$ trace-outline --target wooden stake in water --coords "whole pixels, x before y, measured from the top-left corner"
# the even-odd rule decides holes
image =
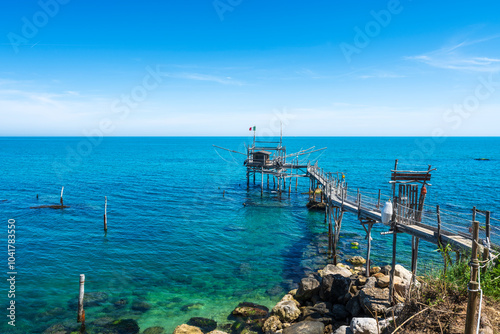
[[[84,291],[85,275],[81,273],[80,278],[79,292],[78,307],[78,311],[77,322],[80,322],[84,323],[85,321],[85,312],[83,307],[84,295]]]
[[[61,192],[60,199],[60,203],[62,207],[63,205],[63,195],[64,187],[63,185]]]
[[[105,202],[104,219],[104,231],[107,232],[107,196],[105,196]]]

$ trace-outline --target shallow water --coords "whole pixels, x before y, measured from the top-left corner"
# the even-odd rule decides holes
[[[16,219],[16,330],[3,321],[0,325],[1,333],[39,333],[54,323],[76,318],[76,310],[68,306],[68,301],[77,296],[79,274],[86,274],[86,292],[105,291],[110,299],[104,304],[86,309],[87,322],[106,316],[137,319],[142,330],[152,326],[163,326],[170,332],[178,325],[195,316],[204,316],[225,324],[228,313],[241,301],[250,301],[270,307],[305,274],[326,264],[326,243],[324,214],[306,210],[307,179],[299,179],[299,190],[279,200],[271,188],[260,195],[260,179],[247,191],[243,156],[213,149],[212,144],[241,150],[250,138],[108,138],[95,145],[82,138],[0,138],[2,165],[0,176],[0,206],[3,220]],[[351,187],[389,192],[388,180],[396,158],[402,159],[400,169],[410,162],[436,167],[428,194],[427,204],[449,203],[442,208],[450,210],[470,209],[473,205],[493,211],[492,216],[500,219],[500,179],[497,174],[500,164],[500,138],[449,138],[443,143],[427,147],[424,161],[410,161],[404,158],[414,151],[420,152],[415,138],[317,138],[284,138],[289,152],[312,146],[328,146],[328,151],[305,158],[319,158],[319,164],[326,170],[344,172]],[[343,256],[366,254],[365,233],[354,215],[344,217],[339,249]],[[379,265],[390,262],[391,237],[379,235],[388,227],[374,226],[372,258]],[[440,266],[440,258],[433,245],[421,242],[420,271]],[[411,238],[402,236],[399,240],[398,262],[408,265]],[[65,210],[30,209],[31,206],[59,203],[60,188],[64,185]],[[133,311],[130,307],[135,300],[145,300],[153,306],[148,312]],[[108,234],[103,233],[104,196],[108,196]],[[124,297],[130,302],[119,310],[111,303]],[[7,244],[7,227],[2,229],[2,240]],[[361,243],[359,249],[350,248],[353,241]],[[9,302],[5,292],[2,297],[3,306]],[[479,162],[473,158],[490,158]],[[70,152],[84,153],[78,156]]]

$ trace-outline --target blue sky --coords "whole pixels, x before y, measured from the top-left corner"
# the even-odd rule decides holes
[[[283,122],[285,135],[360,136],[440,136],[499,135],[500,111],[500,3],[493,1],[472,2],[407,0],[395,1],[314,1],[208,0],[111,2],[72,0],[10,1],[4,1],[0,19],[2,41],[0,45],[0,136],[78,136],[95,133],[111,136],[247,135],[249,126],[256,125],[259,134],[277,134],[279,121]]]

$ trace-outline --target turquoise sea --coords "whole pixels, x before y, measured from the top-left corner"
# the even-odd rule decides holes
[[[305,178],[299,180],[298,190],[279,199],[275,191],[266,188],[261,198],[260,180],[247,191],[243,156],[213,148],[212,144],[241,151],[253,138],[239,137],[92,138],[17,138],[0,138],[0,213],[4,226],[1,230],[3,267],[1,333],[41,333],[56,322],[76,321],[76,309],[69,301],[78,295],[79,275],[86,274],[86,292],[105,292],[109,298],[101,304],[86,309],[87,323],[104,316],[136,319],[142,330],[152,326],[163,326],[169,334],[178,325],[195,316],[213,318],[221,324],[228,323],[227,316],[240,301],[247,301],[272,306],[306,274],[327,264],[324,214],[306,210],[308,182]],[[389,177],[395,159],[400,159],[400,169],[426,169],[429,163],[435,168],[427,197],[427,205],[441,204],[442,210],[470,215],[472,206],[491,211],[494,218],[500,218],[500,138],[448,138],[314,137],[283,138],[289,153],[313,146],[329,149],[302,158],[316,161],[327,171],[344,172],[350,187],[376,193],[380,189],[389,195]],[[343,221],[340,250],[342,257],[366,254],[365,233],[355,216],[347,214]],[[16,327],[7,325],[8,281],[7,225],[9,219],[15,219]],[[372,260],[378,265],[389,263],[392,237],[380,235],[387,226],[375,226],[373,234]],[[434,245],[421,242],[419,272],[441,267],[441,261]],[[399,240],[399,263],[409,265],[410,238],[402,236]],[[64,188],[64,204],[71,207],[63,210],[29,208],[38,205],[58,204],[62,185]],[[104,196],[108,198],[108,234],[103,233]],[[146,311],[131,310],[131,305],[137,301],[146,302],[152,307]],[[116,308],[113,303],[120,299],[127,299],[126,307]],[[353,241],[359,242],[359,249],[350,248]]]

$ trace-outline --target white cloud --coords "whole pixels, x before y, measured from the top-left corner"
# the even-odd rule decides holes
[[[180,73],[169,73],[165,75],[169,77],[181,79],[199,81],[204,81],[213,82],[225,85],[232,85],[241,86],[245,84],[240,81],[234,80],[228,76],[224,76],[226,77],[205,74],[195,73],[184,72]]]
[[[500,34],[493,36],[472,40],[468,40],[438,49],[424,54],[405,57],[406,60],[416,61],[433,67],[445,69],[475,72],[493,72],[500,71],[500,58],[495,58],[482,55],[472,55],[469,46],[480,44],[499,38]],[[485,52],[484,49],[480,52]]]

